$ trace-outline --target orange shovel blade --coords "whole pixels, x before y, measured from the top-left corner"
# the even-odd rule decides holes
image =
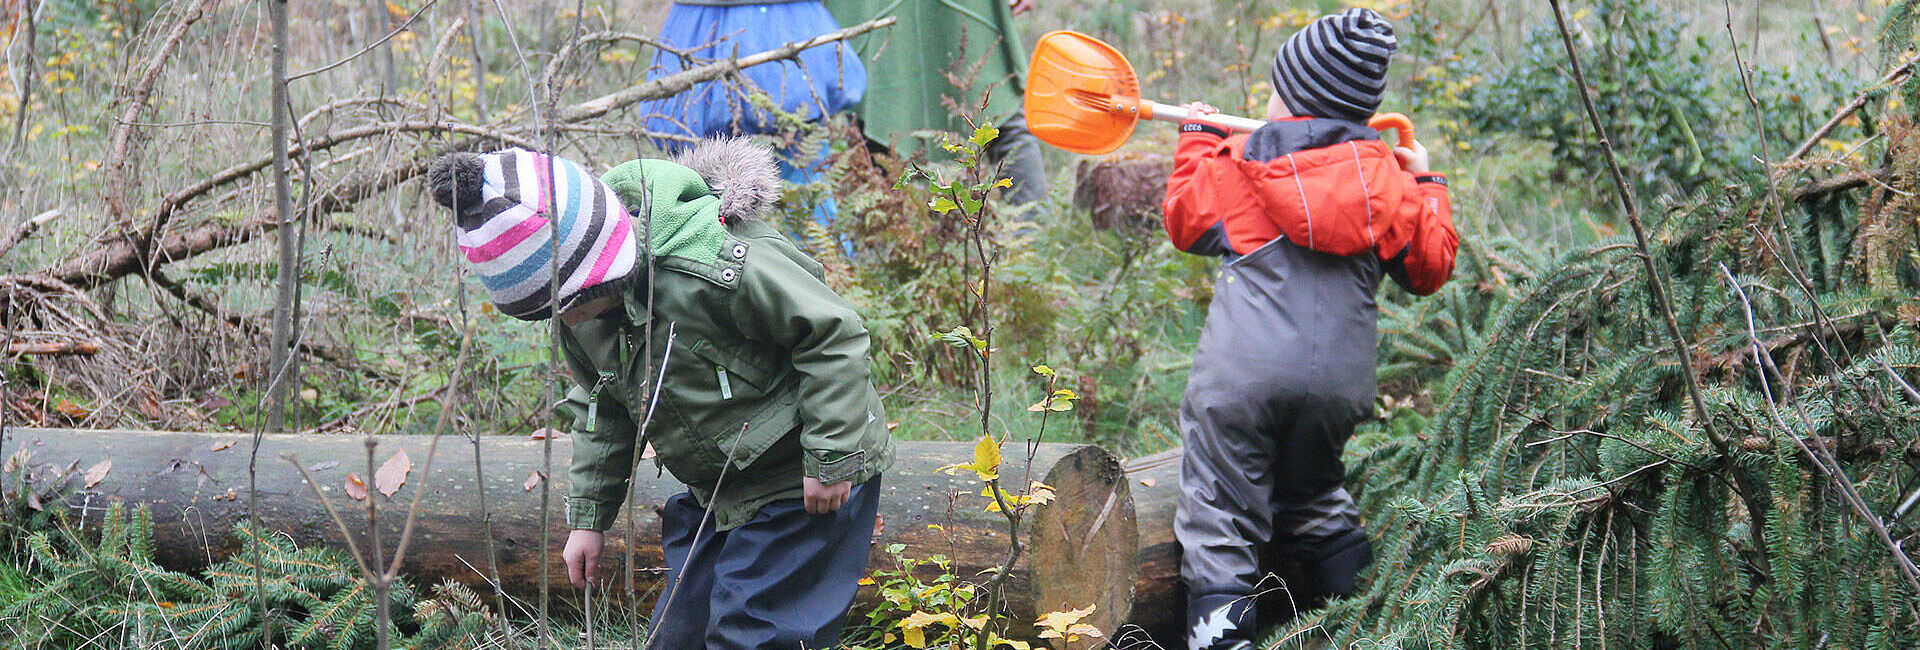
[[[1046,33],[1039,40],[1030,59],[1024,102],[1029,129],[1039,139],[1062,149],[1088,155],[1105,154],[1118,148],[1129,139],[1139,115],[1139,87],[1133,68],[1122,54],[1107,44],[1087,35],[1068,30]]]

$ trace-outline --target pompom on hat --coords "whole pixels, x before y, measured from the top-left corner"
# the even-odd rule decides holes
[[[456,212],[456,241],[467,264],[480,277],[492,303],[504,314],[523,320],[542,320],[582,302],[618,292],[636,272],[638,258],[635,225],[615,193],[581,166],[568,160],[515,148],[484,154],[456,153],[436,159],[428,170],[428,183],[436,201]],[[558,300],[553,299],[555,271],[559,276]]]
[[[1323,17],[1294,34],[1281,46],[1274,59],[1271,76],[1274,89],[1295,116],[1335,118],[1364,123],[1375,113],[1384,95],[1387,67],[1398,46],[1392,25],[1376,12],[1362,8],[1351,8],[1340,13]]]

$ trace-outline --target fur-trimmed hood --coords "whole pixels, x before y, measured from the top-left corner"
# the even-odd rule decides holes
[[[719,212],[722,219],[729,223],[738,219],[754,219],[764,217],[781,195],[781,183],[772,150],[748,137],[709,138],[670,160],[695,171],[720,198]]]

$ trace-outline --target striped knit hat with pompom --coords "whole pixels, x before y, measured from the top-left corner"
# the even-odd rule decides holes
[[[486,154],[459,153],[437,158],[428,170],[428,183],[437,202],[456,211],[456,242],[471,269],[479,276],[493,303],[502,313],[527,321],[550,318],[557,302],[561,314],[573,305],[621,290],[635,271],[638,259],[635,226],[614,192],[575,162],[515,148]],[[555,270],[560,278],[557,301],[552,298]]]
[[[1393,26],[1376,12],[1362,8],[1351,8],[1340,13],[1323,17],[1291,36],[1280,48],[1274,59],[1271,77],[1276,92],[1295,116],[1337,118],[1364,123],[1375,113],[1383,97],[1388,64],[1397,47]]]

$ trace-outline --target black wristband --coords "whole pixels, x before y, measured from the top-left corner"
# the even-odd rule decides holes
[[[1440,185],[1444,187],[1448,185],[1445,176],[1438,174],[1417,174],[1414,178],[1417,183],[1432,183]]]
[[[1180,125],[1180,130],[1183,135],[1187,133],[1207,133],[1222,138],[1229,136],[1227,131],[1216,126],[1201,122],[1193,121],[1185,122]]]

